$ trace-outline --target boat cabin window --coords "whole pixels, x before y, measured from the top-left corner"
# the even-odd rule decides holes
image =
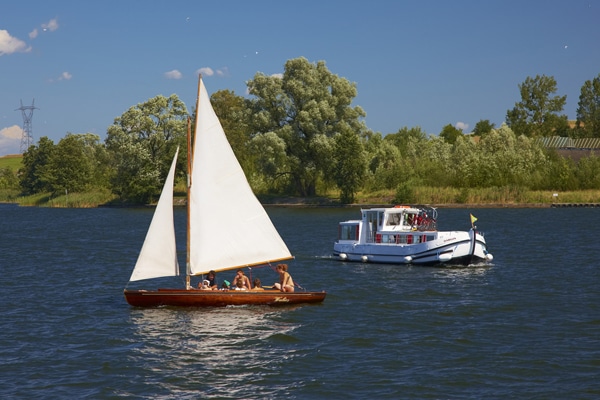
[[[363,219],[366,219],[366,222],[370,223],[374,226],[376,227],[380,227],[383,225],[384,213],[383,211],[378,211],[366,210],[368,211],[363,211]]]
[[[397,243],[398,236],[401,236],[399,235],[382,235],[382,242],[385,243]]]
[[[413,213],[406,213],[403,222],[403,227],[408,228],[410,228],[417,225],[417,214]]]
[[[363,220],[366,224],[363,225],[366,230],[365,234],[367,242],[372,243],[375,239],[375,232],[379,231],[382,227],[384,222],[384,210],[363,210]]]
[[[394,226],[399,225],[400,223],[402,214],[400,213],[393,213],[388,215],[387,224],[385,225]]]
[[[343,224],[345,225],[340,225],[339,232],[339,239],[342,240],[358,240],[359,226],[358,224]]]

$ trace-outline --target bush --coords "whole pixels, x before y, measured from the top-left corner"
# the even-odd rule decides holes
[[[414,185],[409,181],[401,183],[397,186],[394,199],[394,203],[399,204],[410,204],[416,201],[415,190]]]

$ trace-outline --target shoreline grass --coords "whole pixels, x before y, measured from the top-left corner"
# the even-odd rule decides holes
[[[354,204],[340,204],[338,192],[331,191],[322,196],[318,196],[305,198],[301,197],[269,195],[258,196],[260,201],[266,205],[329,206],[416,204],[433,205],[437,207],[541,207],[564,203],[583,204],[600,203],[600,190],[574,191],[561,192],[549,191],[532,191],[516,188],[495,188],[467,189],[424,187],[415,187],[408,199],[399,196],[392,190],[385,190],[367,193],[363,192],[357,193]],[[143,204],[127,204],[120,202],[116,196],[107,190],[98,190],[82,193],[70,193],[53,196],[49,193],[22,196],[15,189],[0,189],[0,202],[17,204],[21,206],[30,206],[68,208],[91,208],[103,206],[113,206],[117,207],[132,206],[146,206]],[[178,191],[175,203],[179,205],[185,205],[185,193]]]

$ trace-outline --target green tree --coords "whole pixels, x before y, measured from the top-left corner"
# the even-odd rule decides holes
[[[417,126],[412,128],[404,127],[400,129],[395,133],[386,135],[383,140],[389,141],[398,147],[398,148],[403,155],[407,155],[407,150],[410,142],[420,142],[426,140],[426,134],[421,128]]]
[[[487,120],[481,120],[477,122],[474,128],[473,133],[474,135],[482,137],[489,133],[495,128],[495,124],[491,123],[490,121],[486,119]]]
[[[391,172],[400,161],[401,157],[399,149],[390,141],[385,139],[390,135],[383,136],[378,132],[368,131],[361,137],[364,149],[367,168],[363,182],[363,187],[369,190],[374,191],[385,188],[392,188],[396,181],[393,176],[393,172]]]
[[[550,151],[545,171],[543,175],[543,180],[540,184],[540,189],[545,190],[560,190],[565,191],[578,189],[578,185],[575,173],[576,169],[575,162],[570,158],[563,157],[559,155],[554,151]]]
[[[265,191],[274,192],[281,190],[287,186],[288,181],[286,178],[288,174],[289,168],[287,164],[286,145],[283,139],[273,132],[268,132],[252,138],[248,146],[250,152],[253,156],[257,167],[257,170],[263,178],[261,179],[251,176],[250,180],[253,184],[253,189],[257,191],[261,189],[257,181],[265,182]]]
[[[341,127],[341,133],[334,137],[334,157],[333,174],[335,182],[341,191],[340,196],[340,201],[345,204],[355,203],[355,195],[363,181],[367,164],[362,144],[359,138],[350,126]]]
[[[594,154],[590,156],[581,158],[577,164],[577,167],[575,171],[575,175],[579,183],[579,189],[585,190],[589,190],[591,189],[596,190],[600,189],[600,174],[597,172],[600,171],[600,158]]]
[[[19,189],[19,181],[14,171],[9,167],[0,168],[0,189]]]
[[[99,137],[95,135],[77,135],[69,133],[56,145],[48,164],[48,172],[47,177],[50,190],[54,193],[62,193],[63,191],[76,192],[81,192],[90,188],[95,176],[95,170],[96,163],[94,147],[98,145],[99,141]]]
[[[384,189],[391,189],[397,186],[399,182],[406,178],[406,171],[403,171],[402,156],[400,150],[390,141],[384,140],[381,140],[378,147],[374,148],[372,143],[369,147],[367,166],[371,176],[369,183],[369,189],[373,191]]]
[[[550,96],[557,92],[557,85],[554,77],[540,76],[538,75],[534,78],[528,77],[519,87],[521,97],[521,101],[515,104],[515,107],[507,112],[506,122],[516,135],[525,135],[531,137],[550,136],[560,134],[566,134],[568,123],[566,115],[560,115],[566,103],[566,96]]]
[[[600,73],[595,79],[586,81],[582,87],[579,99],[577,111],[577,128],[582,131],[584,137],[600,137]]]
[[[27,195],[32,194],[51,191],[52,189],[49,176],[49,168],[52,157],[55,150],[55,145],[52,140],[45,136],[39,139],[37,146],[31,145],[27,151],[23,155],[22,167],[19,172],[19,184],[23,193]]]
[[[154,197],[159,192],[161,185],[161,172],[151,161],[151,156],[148,149],[142,143],[130,141],[132,142],[121,143],[119,151],[114,153],[111,157],[111,163],[116,166],[114,173],[111,180],[111,188],[112,192],[119,196],[121,200],[128,202],[143,203],[150,203]]]
[[[512,130],[506,124],[502,124],[500,128],[489,133],[486,137],[481,140],[479,147],[481,159],[486,161],[477,166],[481,171],[485,171],[484,174],[485,178],[480,182],[480,186],[495,187],[501,187],[510,185],[518,167],[518,155],[519,149],[516,149],[517,138]]]
[[[352,100],[357,96],[356,85],[331,73],[326,67],[325,62],[321,61],[314,64],[302,57],[286,61],[283,76],[267,76],[259,72],[248,84],[249,93],[256,98],[252,100],[253,110],[253,130],[258,135],[273,132],[283,139],[286,145],[290,181],[295,193],[302,196],[316,195],[317,180],[327,178],[323,175],[330,169],[333,154],[325,154],[327,150],[333,149],[333,136],[348,127],[359,136],[366,128],[360,118],[366,115],[360,107],[351,107]]]
[[[510,187],[514,186],[531,187],[540,184],[539,171],[544,171],[547,167],[546,156],[540,142],[522,135],[518,137],[504,122],[499,129],[493,129],[477,143],[467,138],[457,141],[453,149],[452,163],[446,164],[456,166],[449,171],[455,171],[455,186],[466,188],[476,187],[480,188],[487,187]]]
[[[450,162],[446,164],[444,169],[453,179],[452,186],[461,188],[478,187],[486,186],[489,183],[487,174],[483,167],[481,160],[481,152],[478,152],[476,144],[471,140],[465,137],[461,137],[453,144]]]
[[[393,201],[396,204],[408,204],[416,202],[415,193],[415,183],[410,180],[400,183],[396,188],[395,193]]]
[[[444,126],[439,136],[444,139],[447,143],[454,144],[459,137],[463,136],[463,135],[462,131],[450,124],[449,124],[445,126]]]
[[[443,138],[432,136],[430,139],[416,140],[409,142],[407,155],[411,160],[411,164],[415,177],[412,182],[417,182],[435,187],[441,187],[450,186],[453,181],[456,170],[451,161],[453,145],[446,142]],[[457,141],[470,140],[462,134]]]
[[[413,191],[415,185],[421,182],[419,178],[419,172],[428,168],[428,164],[420,162],[428,157],[423,152],[424,145],[427,141],[426,134],[419,126],[411,128],[403,127],[397,133],[388,135],[383,139],[387,142],[392,143],[398,150],[400,154],[396,161],[394,167],[385,172],[384,181],[387,188],[395,188],[401,192],[408,187]]]
[[[123,200],[144,203],[150,202],[159,193],[162,183],[168,172],[177,145],[185,149],[188,115],[187,110],[183,102],[175,95],[167,97],[159,95],[126,111],[122,116],[117,118],[107,131],[106,145],[111,161],[113,172],[111,179],[111,190]],[[180,153],[179,164],[186,165],[185,151]]]
[[[375,132],[371,130],[367,130],[361,133],[361,141],[362,139],[366,151],[370,152],[372,149],[376,149],[383,140],[384,138],[380,132]]]

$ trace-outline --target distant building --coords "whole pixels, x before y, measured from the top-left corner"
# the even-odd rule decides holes
[[[545,147],[555,149],[559,155],[570,158],[577,162],[583,157],[587,157],[593,154],[600,155],[600,138],[587,138],[575,139],[566,137],[554,136],[549,137],[543,137],[539,138]]]

